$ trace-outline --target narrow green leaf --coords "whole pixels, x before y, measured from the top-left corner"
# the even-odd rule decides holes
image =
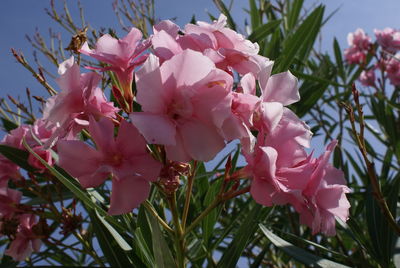
[[[255,204],[253,208],[249,213],[239,228],[235,235],[233,239],[223,254],[219,262],[218,263],[217,267],[221,268],[230,267],[235,267],[250,239],[254,234],[257,229],[257,224],[259,219],[266,215],[264,213],[260,213],[263,207],[259,204]]]
[[[236,31],[236,25],[231,15],[229,10],[223,2],[222,0],[213,0],[213,1],[216,6],[220,11],[222,13],[227,17],[227,23],[231,29]]]
[[[280,24],[281,22],[281,20],[272,20],[265,24],[261,25],[256,28],[253,28],[253,30],[248,39],[253,42],[260,42],[264,40],[268,35],[274,33],[274,32]]]
[[[288,13],[287,18],[287,29],[289,30],[293,29],[296,25],[297,24],[301,9],[303,5],[304,1],[305,0],[293,0],[290,6],[291,7]]]
[[[334,38],[334,43],[333,45],[336,62],[337,68],[338,66],[339,75],[343,78],[341,79],[345,79],[344,75],[345,75],[344,67],[343,62],[343,58],[341,53],[341,49],[339,44],[336,38]]]
[[[315,255],[301,248],[297,247],[276,235],[266,227],[261,224],[258,225],[266,237],[278,248],[282,250],[289,255],[301,263],[305,264],[308,267],[344,267],[342,268],[349,267],[323,258]]]
[[[296,58],[296,54],[298,57],[297,61],[303,62],[309,52],[312,48],[316,39],[318,33],[319,33],[321,25],[324,12],[324,6],[320,6],[316,8],[308,16],[299,27],[294,34],[286,39],[284,43],[284,47],[280,57],[277,59],[277,63],[275,65],[274,72],[281,72],[287,70]]]
[[[114,239],[118,244],[122,250],[127,251],[129,251],[133,249],[131,247],[120,234],[104,219],[104,217],[99,214],[98,211],[96,211],[96,215],[104,226],[109,232]]]
[[[125,251],[121,249],[117,242],[110,232],[103,223],[97,213],[92,209],[88,208],[88,213],[90,217],[92,226],[93,226],[93,230],[95,234],[102,251],[108,262],[112,267],[131,267],[132,264]]]
[[[217,221],[220,210],[220,208],[218,207],[214,209],[203,219],[202,224],[203,238],[204,240],[206,245],[209,246],[210,239],[213,233],[214,227]],[[213,202],[219,191],[222,183],[222,179],[215,181],[209,188],[203,202],[203,207],[205,208],[207,207]]]
[[[5,118],[1,117],[2,125],[4,129],[8,132],[10,132],[12,130],[17,128],[18,126],[17,124]]]
[[[256,1],[254,0],[249,0],[250,11],[251,25],[253,30],[257,28],[261,23],[261,19],[258,7],[257,8]],[[253,42],[255,42],[254,40]]]
[[[0,145],[0,153],[8,159],[20,167],[26,170],[31,172],[35,170],[35,169],[28,164],[28,162],[29,152],[16,148],[5,145]]]
[[[157,220],[155,217],[146,211],[146,214],[150,223],[151,228],[153,249],[156,265],[157,268],[165,268],[176,267],[176,264],[173,258],[168,245],[166,242]]]

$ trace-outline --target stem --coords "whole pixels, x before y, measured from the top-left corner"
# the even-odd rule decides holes
[[[149,202],[149,201],[146,200],[143,204],[146,209],[154,216],[165,229],[169,232],[174,233],[174,230],[161,218]]]
[[[83,246],[86,251],[99,265],[103,267],[105,265],[102,260],[101,260],[97,254],[92,248],[87,240],[86,240],[79,234],[75,232],[72,232],[74,236],[78,239]]]
[[[397,224],[388,206],[380,188],[379,181],[377,177],[374,164],[368,158],[368,153],[365,145],[364,132],[364,127],[365,127],[362,108],[359,102],[358,95],[360,95],[353,84],[353,93],[359,117],[360,133],[357,132],[355,124],[355,119],[354,112],[353,108],[349,105],[345,105],[345,108],[349,116],[351,125],[352,131],[355,136],[357,144],[365,162],[372,187],[373,195],[381,209],[382,212],[392,229],[400,236],[400,228]]]
[[[220,204],[230,199],[245,193],[249,192],[250,188],[250,186],[249,186],[235,192],[229,192],[224,195],[218,195],[216,199],[195,219],[185,231],[183,235],[185,236],[186,235],[196,227],[196,225],[200,223],[203,219],[205,217],[216,207]]]
[[[197,161],[194,161],[193,168],[192,166],[192,171],[188,178],[188,184],[187,188],[185,201],[182,219],[182,229],[185,230],[185,227],[189,209],[191,196],[193,185],[194,177],[196,172],[197,166]]]
[[[175,228],[174,244],[176,249],[178,265],[178,268],[184,268],[185,266],[185,253],[184,238],[183,234],[182,227],[179,221],[179,217],[177,209],[176,201],[176,197],[175,192],[172,196],[168,197],[168,201],[172,215],[173,220]]]

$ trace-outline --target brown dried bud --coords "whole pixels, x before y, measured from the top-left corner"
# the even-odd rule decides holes
[[[73,36],[67,48],[64,49],[72,51],[77,54],[81,53],[79,51],[83,45],[87,40],[87,35],[86,35],[88,28],[88,27],[83,28],[85,29],[80,30],[77,34]]]
[[[162,169],[160,173],[160,179],[159,181],[164,190],[166,194],[170,195],[177,191],[180,185],[180,176],[186,176],[189,174],[190,170],[190,164],[181,162],[177,162],[169,161],[168,162]]]
[[[64,235],[65,235],[72,231],[81,227],[82,222],[82,218],[81,214],[77,215],[75,214],[71,208],[62,208],[63,212],[62,211],[61,227],[62,231],[59,232]]]
[[[4,218],[0,220],[0,233],[7,236],[11,238],[14,238],[17,232],[18,227],[19,225],[19,221],[17,218],[13,218],[9,219]]]

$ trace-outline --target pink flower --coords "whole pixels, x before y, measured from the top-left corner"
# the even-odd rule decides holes
[[[351,64],[360,64],[365,62],[366,58],[366,52],[358,49],[357,47],[351,46],[353,47],[347,48],[344,52],[345,60]]]
[[[79,131],[88,125],[88,119],[90,115],[96,118],[105,117],[109,117],[113,118],[118,109],[113,106],[113,103],[107,101],[102,91],[97,85],[101,79],[101,76],[93,72],[91,73],[80,74],[79,66],[74,62],[74,58],[72,57],[60,64],[59,71],[60,77],[56,80],[62,91],[56,95],[48,99],[43,114],[43,119],[48,121],[50,126],[57,126],[58,128],[51,140],[53,140],[57,137],[73,139]]]
[[[365,34],[364,30],[359,28],[353,33],[349,33],[347,37],[347,39],[349,46],[353,46],[359,49],[360,50],[368,50],[370,45],[371,45],[371,38]]]
[[[231,108],[225,98],[232,88],[232,77],[225,72],[215,68],[214,64],[210,59],[198,52],[186,50],[167,60],[160,66],[158,60],[155,56],[150,56],[142,68],[136,73],[137,95],[137,100],[144,112],[132,113],[130,117],[132,121],[149,143],[165,145],[168,159],[183,162],[193,159],[203,161],[211,160],[225,145],[224,140],[215,124],[216,116],[231,113]]]
[[[40,249],[42,243],[38,236],[34,233],[33,228],[36,223],[37,223],[37,219],[35,215],[27,214],[23,214],[20,218],[20,224],[17,231],[16,237],[11,243],[9,248],[5,252],[5,254],[10,256],[16,261],[22,261],[26,259],[33,251],[38,252]]]
[[[305,163],[307,156],[303,148],[304,146],[308,146],[311,134],[307,126],[297,118],[295,114],[285,107],[281,119],[275,127],[269,130],[267,135],[264,131],[258,132],[257,142],[253,153],[249,153],[243,150],[244,155],[248,164],[245,169],[248,176],[252,177],[252,183],[250,193],[257,203],[267,206],[274,204],[284,204],[290,201],[286,199],[284,201],[278,194],[292,190],[300,191],[305,188],[307,181],[307,177],[311,176],[312,169]]]
[[[11,179],[18,180],[21,176],[21,175],[19,171],[19,166],[18,166],[2,155],[0,155],[0,186],[5,183],[7,183],[9,179]]]
[[[400,31],[392,29],[393,28],[386,28],[382,30],[379,30],[375,29],[374,32],[378,43],[382,48],[383,49],[390,53],[396,53],[399,49],[400,51]]]
[[[46,161],[48,165],[52,166],[54,162],[50,150],[46,150],[42,147],[44,146],[37,146],[32,148],[32,150],[37,154],[44,160]],[[39,171],[43,171],[47,169],[45,165],[42,164],[40,160],[35,157],[34,155],[30,154],[28,158],[28,163],[33,167],[39,170]]]
[[[371,70],[365,70],[361,72],[359,79],[362,85],[367,86],[374,86],[375,84],[376,77],[375,76],[375,70],[373,69],[369,69]]]
[[[16,190],[14,190],[9,188],[5,185],[1,185],[0,190],[0,218],[12,218],[13,214],[18,211],[17,206],[20,202],[22,195],[22,193]]]
[[[104,35],[98,39],[95,49],[90,49],[87,42],[85,42],[80,51],[83,54],[85,54],[105,63],[111,64],[107,67],[99,70],[112,70],[117,76],[118,80],[121,85],[120,91],[121,90],[125,99],[129,103],[133,102],[132,88],[133,74],[134,68],[143,63],[146,60],[147,56],[142,54],[150,45],[149,41],[142,42],[142,33],[137,28],[132,28],[130,32],[123,38],[119,40],[107,34]]]
[[[386,63],[385,69],[391,84],[395,86],[400,86],[400,56],[399,54],[395,56],[392,56]]]
[[[191,24],[186,25],[184,31],[184,35],[178,35],[179,27],[170,22],[162,22],[154,27],[154,35],[152,39],[153,46],[155,50],[155,54],[160,58],[162,62],[169,59],[174,55],[181,53],[184,49],[189,49],[201,52],[215,63],[217,67],[228,72],[234,70],[243,75],[247,73],[252,73],[255,77],[259,77],[260,72],[268,59],[257,54],[259,50],[258,44],[253,43],[246,39],[240,34],[226,27],[226,18],[222,13],[218,20],[211,24],[204,22],[197,22],[197,25]]]
[[[350,47],[345,50],[345,58],[349,63],[354,64],[360,64],[364,62],[365,62],[367,53],[371,46],[371,38],[367,36],[363,30],[362,29],[358,29],[353,33],[349,33],[347,39]]]
[[[83,188],[96,187],[100,185],[111,175],[112,177],[112,187],[110,207],[108,213],[112,215],[120,214],[129,212],[136,207],[147,198],[150,190],[149,182],[156,180],[159,174],[161,168],[161,164],[152,158],[146,150],[146,143],[135,127],[131,124],[123,120],[119,129],[118,135],[114,140],[114,127],[112,122],[105,118],[101,119],[98,123],[91,117],[89,127],[89,131],[92,138],[96,145],[96,149],[81,141],[69,141],[63,140],[58,142],[59,158],[59,165],[72,175],[78,179]]]
[[[302,198],[295,207],[300,214],[300,222],[307,225],[312,228],[313,234],[320,232],[324,233],[327,235],[332,236],[336,234],[335,227],[335,217],[337,217],[344,221],[347,221],[349,214],[350,203],[348,201],[345,194],[350,192],[350,190],[346,185],[343,172],[335,168],[328,163],[329,158],[337,143],[337,141],[332,141],[328,146],[326,151],[320,158],[311,160],[311,162],[315,167],[306,188],[302,193]]]

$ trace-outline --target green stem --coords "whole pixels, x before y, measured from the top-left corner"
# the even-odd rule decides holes
[[[185,202],[182,219],[182,229],[185,230],[186,222],[189,209],[191,196],[193,185],[194,177],[196,172],[197,166],[197,161],[194,161],[191,174],[189,175],[188,180],[188,184],[186,193]]]
[[[146,209],[155,217],[164,228],[165,229],[169,232],[174,233],[174,230],[169,226],[168,225],[158,214],[149,202],[149,201],[146,200],[143,204]]]
[[[180,223],[179,218],[176,202],[176,197],[175,192],[172,196],[168,197],[168,201],[170,208],[172,216],[175,229],[174,243],[175,245],[177,258],[178,264],[177,262],[178,268],[184,268],[185,266],[185,252],[184,239],[182,227]]]

